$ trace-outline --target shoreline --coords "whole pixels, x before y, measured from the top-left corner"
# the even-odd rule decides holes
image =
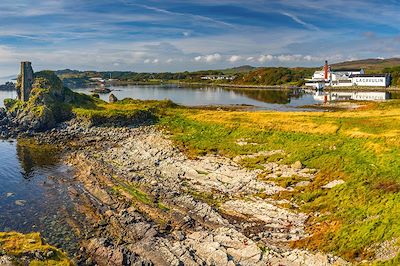
[[[241,160],[261,155],[257,154],[236,157],[232,159],[214,155],[207,155],[191,160],[175,146],[166,133],[156,126],[150,126],[111,128],[86,127],[75,122],[71,122],[51,132],[35,134],[34,139],[39,143],[47,143],[68,148],[63,157],[64,162],[75,168],[75,180],[81,184],[84,192],[74,196],[82,197],[81,202],[86,202],[85,206],[80,206],[82,214],[86,215],[90,227],[94,228],[91,237],[82,240],[82,246],[90,258],[99,265],[107,265],[103,262],[113,262],[117,265],[124,261],[147,263],[158,265],[193,265],[212,264],[221,265],[240,264],[247,265],[284,264],[299,265],[305,261],[310,265],[345,265],[344,261],[338,257],[291,248],[290,243],[307,237],[305,221],[310,214],[300,213],[292,203],[274,200],[273,195],[288,189],[267,181],[258,180],[259,170],[248,170],[239,165]],[[265,165],[271,169],[271,177],[281,173],[285,176],[294,174],[312,179],[317,171],[313,169],[269,163]],[[262,155],[273,155],[284,151],[266,151]],[[266,198],[261,199],[255,195],[263,190]],[[291,205],[290,209],[281,207],[282,204]]]

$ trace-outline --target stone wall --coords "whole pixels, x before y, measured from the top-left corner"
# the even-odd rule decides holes
[[[21,91],[17,94],[19,95],[19,100],[24,101],[24,102],[29,100],[30,93],[31,93],[34,76],[34,73],[31,64],[31,62],[21,62],[20,84],[19,88],[20,90]]]

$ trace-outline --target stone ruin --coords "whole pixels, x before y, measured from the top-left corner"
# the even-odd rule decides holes
[[[21,70],[20,75],[18,79],[17,91],[19,100],[25,102],[29,100],[30,94],[31,92],[34,79],[34,73],[31,64],[31,62],[25,61],[26,62],[21,62]]]

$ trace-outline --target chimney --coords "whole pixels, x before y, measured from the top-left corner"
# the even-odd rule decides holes
[[[328,71],[329,69],[328,62],[326,59],[324,67],[324,79],[327,80],[328,78]]]

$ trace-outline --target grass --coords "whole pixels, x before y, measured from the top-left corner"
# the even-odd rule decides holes
[[[155,207],[159,209],[164,212],[166,212],[170,211],[170,209],[168,205],[161,201],[160,200],[160,199],[155,202],[154,197],[150,194],[141,189],[139,186],[129,182],[125,182],[116,176],[114,176],[114,180],[116,181],[117,185],[113,187],[113,190],[117,192],[121,192],[122,191],[129,194],[132,198],[133,202],[138,202],[144,204],[148,206]]]
[[[0,251],[10,256],[14,256],[17,260],[20,258],[29,254],[34,254],[38,252],[42,254],[49,254],[50,251],[50,256],[45,260],[40,260],[34,259],[28,264],[34,266],[45,265],[64,266],[69,265],[73,265],[67,257],[65,253],[56,248],[44,243],[41,238],[39,233],[22,234],[15,232],[7,232],[9,233],[0,232]]]
[[[284,150],[286,155],[280,158],[282,163],[290,164],[299,160],[307,167],[321,170],[310,186],[288,195],[282,194],[282,197],[294,198],[304,211],[318,211],[326,214],[323,219],[331,221],[327,226],[326,231],[297,244],[301,246],[335,253],[351,260],[362,258],[368,258],[373,255],[366,251],[370,245],[400,236],[400,196],[398,192],[400,185],[400,101],[369,104],[361,110],[323,113],[289,112],[285,113],[275,112],[250,112],[191,110],[172,110],[160,120],[160,124],[169,129],[178,145],[193,157],[209,153],[215,153],[231,157],[238,155],[254,153],[265,150]],[[319,187],[335,179],[342,179],[347,182],[343,185],[330,190],[323,190]],[[244,165],[254,169],[268,158],[254,158],[243,161]],[[245,139],[249,142],[259,144],[241,146],[236,144],[237,139]],[[280,181],[286,185],[295,181],[289,179]],[[314,224],[309,227],[313,233]],[[315,224],[321,222],[316,218]]]
[[[189,156],[194,157],[206,154],[218,154],[233,158],[238,155],[252,154],[262,151],[283,150],[285,154],[277,154],[270,157],[259,157],[241,160],[242,165],[251,168],[262,168],[261,164],[270,161],[289,164],[299,161],[307,167],[320,170],[309,186],[296,189],[292,192],[279,194],[278,198],[293,199],[304,212],[321,212],[321,217],[311,219],[308,228],[312,236],[305,240],[297,242],[293,245],[333,253],[350,260],[369,259],[375,255],[367,248],[374,244],[400,236],[400,100],[395,100],[383,103],[365,103],[365,107],[357,110],[328,112],[278,112],[268,111],[258,112],[224,111],[178,108],[169,102],[127,100],[112,104],[100,102],[89,108],[76,108],[72,110],[79,116],[98,116],[103,118],[124,116],[128,118],[138,110],[150,110],[157,118],[158,125],[167,129],[173,139]],[[336,179],[343,179],[347,183],[329,190],[322,190],[322,186]],[[292,176],[292,178],[278,178],[277,182],[286,187],[302,180]],[[127,191],[143,203],[149,200],[135,189]],[[193,196],[204,199],[209,199],[211,205],[218,206],[219,202],[201,193]],[[244,139],[248,142],[256,145],[237,145],[238,139]]]
[[[78,118],[90,121],[95,124],[101,124],[122,122],[127,124],[149,120],[157,120],[158,113],[162,113],[165,108],[175,106],[170,100],[160,101],[143,101],[131,99],[126,99],[113,103],[108,103],[96,98],[92,98],[91,101],[86,101],[86,104],[76,104],[72,110]],[[85,98],[90,96],[81,96]]]

